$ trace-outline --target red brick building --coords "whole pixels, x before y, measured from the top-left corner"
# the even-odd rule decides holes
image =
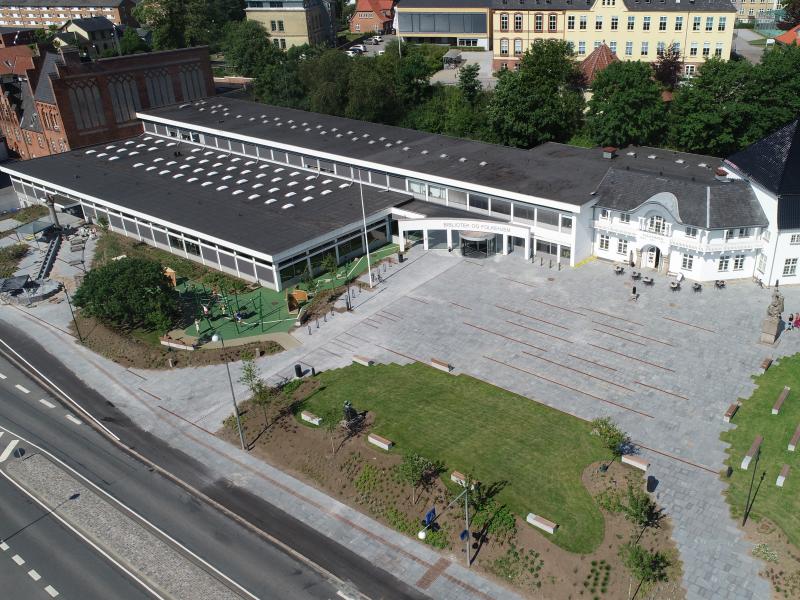
[[[104,16],[116,24],[123,24],[133,26],[138,25],[132,13],[135,4],[134,0],[71,0],[66,2],[62,0],[15,0],[0,4],[0,26],[4,27],[39,28],[46,28],[52,25],[59,26],[71,19],[86,18],[98,16]]]
[[[357,0],[356,5],[356,9],[350,21],[350,29],[351,33],[361,33],[365,34],[370,32],[387,33],[391,32],[394,13],[394,0]]]
[[[207,46],[86,61],[81,60],[76,50],[67,47],[57,52],[42,46],[36,55],[28,47],[0,49],[0,129],[5,136],[10,155],[25,159],[39,157],[85,146],[111,141],[140,134],[143,128],[135,115],[137,111],[188,101],[215,94]],[[16,65],[12,57],[2,55],[17,49]]]
[[[0,26],[0,48],[4,48],[10,46],[32,44],[35,43],[35,34],[36,28],[14,27],[4,27]]]

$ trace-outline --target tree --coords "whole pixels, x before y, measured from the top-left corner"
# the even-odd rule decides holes
[[[652,526],[657,526],[661,517],[660,511],[656,504],[648,494],[642,489],[629,485],[627,491],[626,504],[623,505],[623,510],[626,518],[643,529]]]
[[[789,30],[800,23],[800,0],[787,0],[783,2],[784,16],[783,20],[779,24],[779,28]]]
[[[351,118],[376,122],[391,123],[404,112],[404,107],[397,96],[396,71],[398,58],[394,56],[388,57],[384,56],[376,58],[356,58],[351,68],[348,85],[349,93],[345,115]]]
[[[142,39],[140,37],[134,28],[128,27],[119,40],[119,49],[121,55],[128,55],[138,53],[149,52],[150,48],[146,42]]]
[[[680,81],[683,68],[683,63],[680,50],[671,44],[660,54],[657,60],[653,65],[653,73],[657,81],[668,90],[674,90]]]
[[[255,77],[268,65],[276,63],[283,59],[283,52],[271,43],[268,33],[260,22],[248,20],[237,22],[231,22],[226,25],[221,45],[227,64],[233,69],[236,74],[246,77]]]
[[[165,275],[161,264],[152,260],[137,258],[122,258],[93,269],[87,273],[82,284],[73,297],[74,304],[83,309],[83,313],[120,328],[144,327],[161,331],[167,331],[178,315],[178,295]]]
[[[403,457],[402,461],[398,466],[398,472],[401,478],[412,487],[412,503],[417,503],[416,492],[417,488],[424,485],[438,472],[439,468],[437,464],[430,460],[418,454],[407,452]]]
[[[549,141],[567,141],[580,125],[584,103],[581,89],[582,73],[574,60],[570,44],[562,40],[535,40],[531,48],[523,54],[518,72],[501,71],[492,99],[488,107],[488,120],[502,144],[527,148]]]
[[[594,419],[591,423],[592,430],[591,433],[600,437],[604,446],[611,452],[614,458],[621,457],[624,452],[625,448],[630,442],[628,435],[622,430],[608,417]]]
[[[58,31],[58,27],[55,25],[51,25],[46,29],[36,29],[34,32],[34,37],[35,43],[40,44],[50,44]]]
[[[665,106],[661,96],[661,86],[652,79],[652,68],[645,62],[619,61],[611,64],[597,74],[592,86],[593,95],[589,103],[589,109],[586,119],[587,129],[592,141],[599,145],[621,147],[631,144],[641,145],[656,144],[660,141],[665,127]]]
[[[186,44],[185,35],[185,23],[186,9],[184,0],[142,0],[133,8],[133,13],[138,22],[152,31],[153,47],[158,50],[179,48],[183,48]]]
[[[215,51],[223,36],[223,28],[227,22],[244,20],[245,0],[141,0],[134,9],[134,15],[138,21],[153,32],[153,47],[158,50],[180,48],[197,45],[208,44]]]
[[[668,577],[667,571],[671,564],[670,560],[664,553],[657,551],[650,551],[637,544],[629,542],[620,547],[620,555],[625,565],[639,581],[639,586],[646,582],[649,583],[660,581],[666,581]]]
[[[314,60],[302,61],[299,66],[299,75],[301,83],[308,91],[308,109],[312,111],[341,116],[345,114],[349,92],[348,83],[353,60],[342,52],[334,49],[328,49]]]
[[[462,67],[459,72],[458,79],[458,86],[464,99],[470,104],[474,104],[482,90],[482,84],[478,78],[480,69],[480,65],[476,63],[472,63]]]
[[[329,274],[331,278],[331,289],[334,289],[336,286],[336,275],[338,268],[338,266],[335,255],[331,253],[327,253],[323,258],[321,262],[321,266],[325,272]]]
[[[341,413],[335,407],[331,407],[325,411],[321,417],[323,425],[329,437],[331,444],[332,454],[336,454],[335,442],[335,435],[339,428]]]

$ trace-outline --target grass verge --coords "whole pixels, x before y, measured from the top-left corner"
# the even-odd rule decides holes
[[[24,256],[28,253],[29,247],[25,244],[14,244],[0,249],[0,278],[12,277],[18,268],[19,263]]]

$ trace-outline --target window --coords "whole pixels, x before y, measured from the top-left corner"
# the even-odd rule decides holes
[[[697,229],[693,227],[686,227],[685,229],[685,233],[686,237],[695,238],[697,237]]]
[[[632,56],[633,52],[633,43],[632,41],[628,41],[626,42],[625,55],[628,56]]]
[[[578,46],[578,55],[585,55],[586,53],[586,42],[584,41],[579,41]]]
[[[716,43],[714,55],[716,57],[720,57],[722,56],[723,48],[723,43],[719,42],[717,43]]]
[[[599,244],[599,249],[602,250],[606,250],[606,252],[609,248],[609,244],[610,240],[608,235],[600,235]]]
[[[675,31],[682,31],[683,21],[683,16],[676,16],[675,21]]]
[[[534,18],[534,30],[540,32],[542,31],[543,27],[543,15],[541,14],[536,14]]]
[[[500,15],[500,27],[501,31],[508,31],[509,25],[509,15],[504,13]]]
[[[500,52],[501,56],[508,56],[509,50],[509,43],[507,39],[501,39],[500,42]]]
[[[595,49],[599,48],[602,44],[602,41],[598,40],[596,40],[593,45],[594,49]]]
[[[557,30],[557,15],[552,14],[548,16],[548,30],[552,32]]]
[[[567,29],[570,30],[574,30],[575,28],[575,17],[574,15],[570,15],[567,19]]]
[[[693,31],[700,31],[701,21],[701,17],[696,15],[693,19]]]
[[[277,23],[275,20],[271,20],[270,23],[270,30],[273,32],[277,31]]]
[[[722,272],[728,270],[730,257],[726,255],[724,255],[720,257],[718,265],[718,271]]]
[[[709,42],[705,42],[703,47],[702,56],[705,57],[709,57],[710,53],[710,44]]]
[[[627,30],[629,31],[633,31],[635,27],[635,16],[628,16],[627,25]]]
[[[731,229],[729,229],[725,231],[725,236],[724,236],[726,241],[734,238],[735,232],[735,230]]]
[[[649,45],[647,41],[643,41],[641,44],[641,55],[645,56],[648,55],[648,49]]]
[[[726,27],[726,17],[721,15],[718,19],[718,25],[717,30],[720,31],[725,31]]]
[[[743,270],[745,257],[744,255],[740,254],[741,255],[736,255],[734,258],[733,266],[733,270],[736,271]]]
[[[620,216],[620,222],[622,223],[629,224],[630,222],[630,214],[628,213],[621,213]]]
[[[586,30],[587,28],[587,19],[588,19],[586,15],[582,15],[580,16],[579,25],[579,29],[582,30]]]
[[[618,241],[617,248],[617,253],[622,255],[626,255],[627,253],[628,241],[623,239],[619,239]]]
[[[705,29],[706,32],[710,32],[713,31],[713,16],[710,16],[706,18]]]
[[[598,30],[602,30],[603,24],[603,19],[602,15],[598,15],[596,16],[595,25],[595,29]]]
[[[657,41],[657,55],[659,56],[663,56],[665,51],[665,44],[663,41],[659,41],[658,43]]]
[[[682,257],[681,270],[692,270],[693,266],[693,255],[683,253]]]
[[[523,52],[523,43],[521,39],[515,39],[514,42],[514,52],[515,56],[520,56]]]
[[[751,231],[750,233],[750,228],[740,228],[738,231],[738,237],[741,238],[746,238],[750,237]]]
[[[600,218],[603,219],[609,219],[609,211],[606,209],[601,209]]]
[[[523,27],[523,15],[518,13],[514,15],[514,30],[520,32],[518,31],[522,31]]]
[[[697,56],[698,52],[698,46],[697,42],[692,42],[690,48],[690,56],[695,57]]]
[[[666,224],[662,216],[655,215],[648,218],[648,231],[660,234],[664,232],[666,228]]]
[[[800,234],[792,234],[790,237],[790,244],[795,245],[796,245],[800,244]]]
[[[797,264],[798,262],[798,258],[789,258],[785,260],[783,271],[783,275],[784,277],[788,276],[792,276],[796,275]]]
[[[673,42],[672,47],[672,51],[678,56],[680,56],[681,52],[681,46],[680,42]]]
[[[614,31],[618,30],[618,28],[619,20],[617,16],[612,16],[611,19],[611,30]]]
[[[617,42],[615,41],[611,41],[609,45],[610,49],[612,53],[616,54],[617,48]]]
[[[763,252],[759,254],[757,262],[757,268],[759,272],[764,273],[765,271],[767,258],[765,254]]]
[[[649,31],[650,29],[651,16],[644,16],[643,19],[643,31]]]
[[[667,27],[667,21],[668,17],[666,16],[661,16],[659,20],[659,31],[666,31]]]

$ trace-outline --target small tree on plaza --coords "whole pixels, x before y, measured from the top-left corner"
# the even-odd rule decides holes
[[[398,467],[398,471],[402,479],[412,487],[412,504],[417,502],[416,492],[419,487],[425,485],[438,471],[438,465],[432,461],[422,456],[415,453],[406,453],[401,463]]]
[[[633,596],[635,597],[643,583],[652,583],[660,581],[666,581],[668,577],[667,571],[671,564],[671,562],[667,555],[659,551],[650,551],[635,543],[629,542],[620,547],[620,555],[625,565],[634,577],[640,581]]]
[[[594,419],[591,423],[592,430],[591,433],[600,437],[604,446],[611,452],[614,459],[621,457],[624,453],[625,447],[630,444],[630,438],[612,419],[606,417]]]
[[[341,415],[339,411],[335,407],[331,407],[323,413],[321,417],[324,428],[329,437],[331,444],[332,454],[336,454],[335,441],[335,435],[339,428],[340,417]]]
[[[623,507],[623,511],[627,519],[638,526],[644,531],[648,527],[653,526],[657,526],[661,517],[661,513],[656,504],[648,494],[642,489],[629,485],[627,491],[626,502]]]
[[[322,258],[321,266],[331,277],[331,289],[334,289],[336,285],[336,273],[338,269],[338,265],[334,254],[329,253]]]

